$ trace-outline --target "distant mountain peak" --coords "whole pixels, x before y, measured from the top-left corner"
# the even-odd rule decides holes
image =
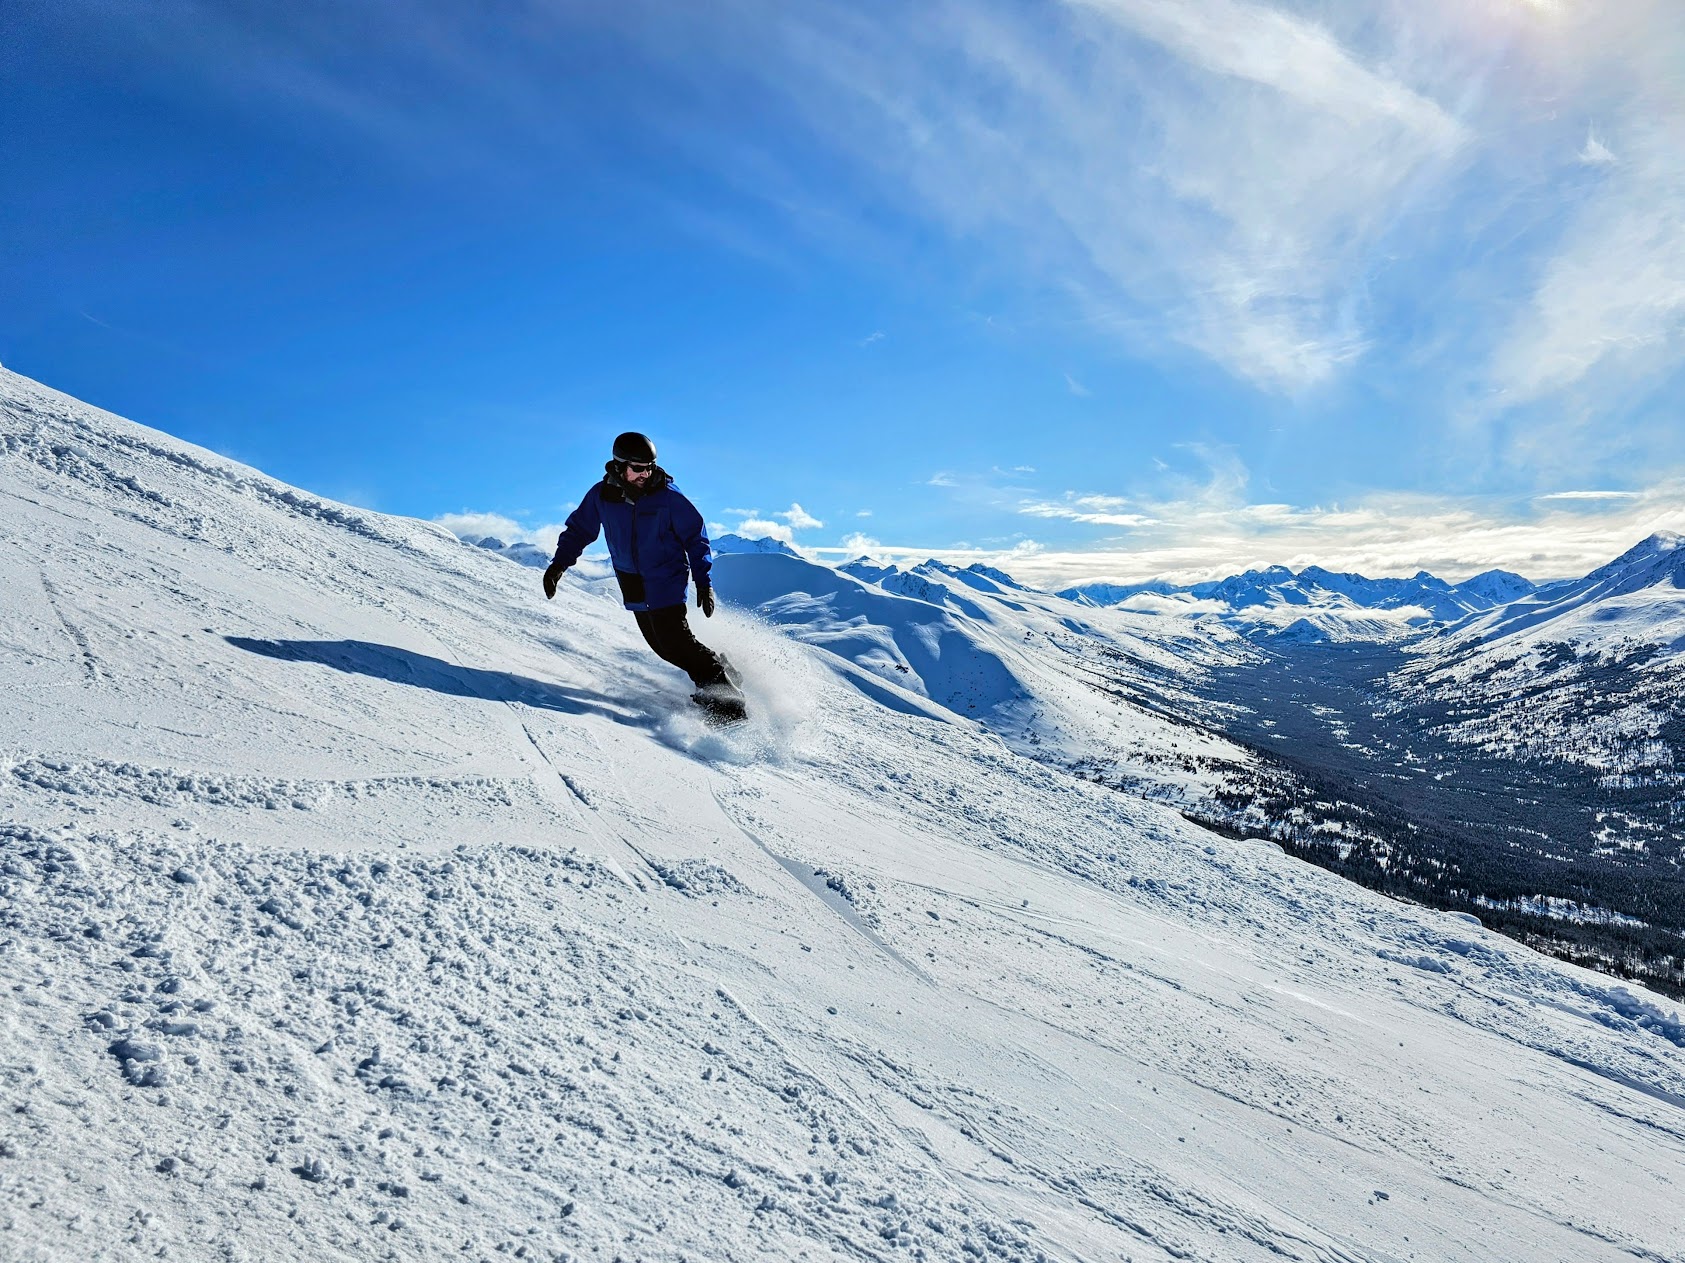
[[[1023,584],[1004,571],[987,565],[983,563],[974,563],[965,569],[969,572],[990,579],[1001,584],[1022,590],[1027,590]]]
[[[1670,531],[1658,531],[1641,541],[1611,562],[1592,572],[1577,584],[1570,585],[1562,595],[1566,599],[1592,594],[1599,597],[1651,587],[1670,580],[1675,587],[1685,585],[1685,535]]]
[[[753,553],[776,554],[799,557],[800,553],[782,541],[767,537],[751,539],[737,534],[727,532],[709,540],[714,553]]]
[[[1461,584],[1451,584],[1422,568],[1410,577],[1372,577],[1310,565],[1296,571],[1278,564],[1220,579],[1180,586],[1160,580],[1131,584],[1093,583],[1063,590],[1059,595],[1098,606],[1116,606],[1144,593],[1190,598],[1196,602],[1217,602],[1228,608],[1217,617],[1240,624],[1279,629],[1279,612],[1292,607],[1313,611],[1326,631],[1339,622],[1353,638],[1390,637],[1423,624],[1447,624],[1534,595],[1538,586],[1521,576],[1494,569]]]
[[[867,583],[875,583],[901,572],[898,567],[892,563],[880,563],[863,554],[855,558],[837,565],[835,569]]]

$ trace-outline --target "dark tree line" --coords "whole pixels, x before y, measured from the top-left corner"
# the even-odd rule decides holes
[[[1468,681],[1456,692],[1429,692],[1402,705],[1391,684],[1399,659],[1383,649],[1295,651],[1221,683],[1255,700],[1253,717],[1231,725],[1229,735],[1255,751],[1256,769],[1226,775],[1222,787],[1189,816],[1221,832],[1273,840],[1290,854],[1383,893],[1441,909],[1473,914],[1488,926],[1544,952],[1646,985],[1685,1000],[1685,811],[1680,752],[1685,749],[1685,709],[1672,679],[1635,670],[1653,657],[1653,650],[1578,658],[1566,647],[1519,686],[1490,692],[1498,679]],[[1666,712],[1666,720],[1651,737],[1603,738],[1602,750],[1625,775],[1585,766],[1583,740],[1543,722],[1517,750],[1486,749],[1455,740],[1460,720],[1489,716],[1495,707],[1534,707],[1552,697],[1542,677],[1572,674],[1576,717],[1607,713],[1640,697]],[[1323,716],[1337,711],[1338,730]]]

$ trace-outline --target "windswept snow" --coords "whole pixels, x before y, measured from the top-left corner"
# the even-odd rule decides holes
[[[0,1031],[0,1255],[17,1260],[367,1258],[1118,1260],[1673,1260],[1685,1238],[1685,1033],[1658,997],[1549,960],[1463,920],[1388,901],[1256,843],[1225,841],[1155,804],[1071,777],[948,707],[939,666],[906,652],[954,601],[974,601],[993,630],[963,653],[992,653],[1034,708],[1066,713],[1050,681],[1082,669],[1053,639],[1036,641],[1037,595],[930,572],[942,601],[857,584],[804,622],[816,644],[858,622],[859,648],[815,649],[729,609],[698,627],[747,669],[754,720],[721,734],[696,723],[680,676],[651,658],[600,573],[572,574],[547,604],[531,571],[417,523],[339,507],[0,370],[0,657],[6,685],[0,704]],[[721,592],[756,566],[805,563],[771,554],[722,558]],[[1176,655],[1170,642],[1100,640],[1116,652]]]

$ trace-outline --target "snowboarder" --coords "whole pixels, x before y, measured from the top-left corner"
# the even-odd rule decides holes
[[[642,433],[628,432],[616,437],[603,479],[590,489],[565,523],[553,560],[542,577],[545,596],[552,599],[562,575],[578,560],[583,550],[604,533],[626,609],[632,611],[647,643],[659,657],[688,673],[696,689],[692,697],[716,724],[741,720],[746,713],[737,673],[726,658],[698,641],[688,625],[686,608],[687,574],[696,582],[696,603],[705,617],[713,616],[715,600],[710,579],[711,551],[702,516],[656,461],[656,446]]]

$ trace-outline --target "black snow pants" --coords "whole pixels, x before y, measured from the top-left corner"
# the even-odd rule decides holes
[[[696,639],[688,624],[686,607],[683,603],[658,609],[634,612],[638,626],[649,646],[662,659],[686,672],[696,687],[702,688],[727,682],[726,670],[720,656]]]

